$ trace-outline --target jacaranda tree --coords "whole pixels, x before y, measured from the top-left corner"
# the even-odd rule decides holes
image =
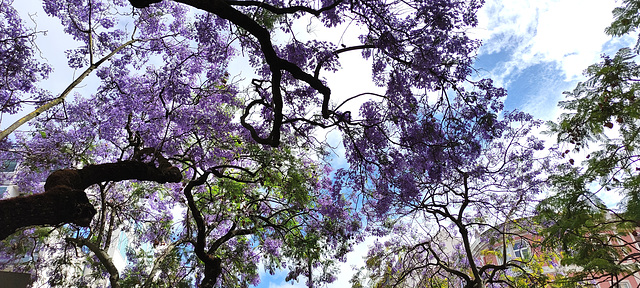
[[[366,236],[408,235],[384,249],[372,248],[368,274],[376,283],[442,285],[440,280],[475,288],[490,283],[513,285],[513,270],[527,274],[522,259],[491,266],[476,264],[471,243],[486,228],[504,235],[500,223],[530,215],[534,195],[542,188],[536,151],[544,149],[541,142],[527,134],[537,123],[526,113],[502,111],[505,92],[488,79],[473,79],[471,66],[480,42],[465,35],[467,30],[477,25],[476,13],[483,1],[389,1],[373,0],[273,1],[43,0],[47,14],[58,19],[78,44],[66,52],[68,63],[80,75],[63,91],[42,91],[37,81],[57,75],[38,55],[34,40],[39,32],[25,27],[11,1],[2,1],[0,41],[2,113],[14,113],[35,105],[35,109],[2,132],[3,159],[21,161],[13,180],[27,196],[0,200],[0,230],[4,253],[24,260],[25,253],[38,256],[12,266],[36,272],[52,284],[83,286],[97,278],[109,279],[111,286],[245,286],[258,282],[257,265],[262,260],[268,270],[289,269],[288,279],[307,278],[309,287],[334,280],[332,264],[344,258],[352,243]],[[374,87],[361,87],[362,93],[337,99],[323,75],[338,70],[343,57],[361,57],[370,61]],[[324,163],[327,148],[315,134],[329,128],[341,132],[348,166],[333,173]],[[130,252],[126,271],[118,271],[106,251],[117,232],[132,236],[141,249]],[[332,42],[316,37],[304,42],[295,25],[312,21],[329,33],[357,27],[358,37]],[[226,68],[230,57],[248,57],[256,75],[248,84],[233,82]],[[95,91],[68,96],[89,77],[99,82]],[[446,238],[462,240],[453,252],[437,242]],[[363,102],[358,111],[347,110],[355,100]],[[14,130],[30,120],[30,127],[20,134]],[[395,267],[390,276],[378,277],[386,267]]]
[[[468,102],[452,103],[447,115],[417,123],[413,130],[413,145],[405,146],[394,144],[389,137],[381,141],[390,153],[385,156],[374,155],[366,161],[357,162],[362,170],[345,172],[342,179],[348,184],[366,186],[367,193],[361,196],[367,214],[378,234],[392,236],[378,242],[371,248],[367,257],[366,268],[354,282],[356,286],[368,284],[377,287],[397,286],[404,287],[521,287],[544,286],[547,280],[540,271],[529,269],[536,265],[546,265],[537,259],[509,256],[507,252],[518,237],[534,240],[537,225],[530,220],[539,193],[545,189],[544,172],[551,162],[538,156],[544,147],[541,141],[529,135],[530,130],[541,124],[522,112],[508,112],[501,121],[490,116],[476,114],[467,108]],[[500,99],[503,89],[488,89],[479,93],[470,93],[463,97],[493,112],[501,108]],[[474,135],[486,121],[495,121],[493,130],[483,135]],[[489,262],[481,260],[484,253],[495,253],[497,261]],[[443,128],[441,137],[432,137],[433,126]],[[356,180],[363,179],[367,184]]]
[[[7,112],[17,111],[21,102],[36,101],[39,117],[33,122],[29,132],[16,134],[13,141],[5,143],[4,160],[19,160],[20,167],[11,180],[28,196],[2,200],[2,239],[25,227],[34,225],[54,227],[24,230],[6,239],[3,246],[3,258],[16,258],[11,267],[28,271],[36,271],[40,281],[62,286],[104,285],[94,279],[109,279],[111,287],[140,285],[145,287],[160,286],[245,286],[259,281],[257,264],[262,261],[270,271],[288,267],[294,280],[300,275],[323,282],[332,280],[331,264],[348,252],[353,230],[359,229],[357,219],[349,220],[349,204],[326,194],[328,171],[318,162],[322,148],[288,135],[282,138],[277,149],[256,143],[238,120],[244,101],[224,70],[231,52],[229,36],[219,32],[226,25],[213,15],[199,12],[186,19],[186,6],[173,3],[164,3],[140,10],[134,9],[127,3],[76,3],[44,2],[47,13],[60,18],[67,31],[82,43],[80,48],[68,51],[70,67],[86,70],[66,91],[49,99],[32,100],[32,90],[19,91],[8,85],[16,81],[15,75],[5,75],[10,81],[3,88],[7,99],[15,102]],[[119,234],[128,235],[132,245],[145,248],[128,252],[129,267],[124,271],[118,271],[106,251]],[[5,54],[14,57],[16,48],[26,50],[24,58],[35,62],[34,47],[29,47],[33,32],[20,32],[2,40],[11,50]],[[90,73],[95,73],[100,85],[92,95],[77,95],[62,105],[56,105]],[[20,69],[38,79],[30,69],[45,69],[27,62]],[[18,17],[8,1],[2,4],[7,16]],[[9,31],[21,23],[17,20],[2,27]],[[25,262],[23,256],[39,254]]]

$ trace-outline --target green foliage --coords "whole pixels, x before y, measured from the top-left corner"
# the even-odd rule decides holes
[[[253,16],[254,20],[258,23],[262,24],[265,28],[269,30],[273,30],[275,27],[278,21],[284,17],[281,15],[275,14],[270,12],[270,11],[263,9],[258,9],[254,12]]]
[[[142,286],[155,288],[164,287],[178,287],[183,288],[192,287],[193,283],[192,277],[186,277],[177,273],[176,266],[183,264],[184,257],[189,256],[184,254],[185,251],[181,249],[175,249],[172,245],[162,252],[155,255],[153,251],[149,249],[140,249],[136,251],[131,251],[129,257],[135,258],[131,265],[125,270],[119,282],[122,287],[144,287]],[[150,267],[153,267],[152,275],[149,275]]]
[[[640,26],[640,13],[637,12],[640,11],[640,1],[636,0],[623,0],[623,6],[615,8],[613,11],[614,21],[610,26],[605,29],[605,32],[610,35],[617,36],[622,36],[626,34],[630,33]],[[640,37],[634,49],[637,53],[640,48]]]
[[[537,208],[545,228],[542,233],[545,238],[543,245],[546,249],[563,251],[562,265],[576,265],[580,270],[565,278],[566,283],[580,283],[586,280],[601,277],[613,277],[635,273],[637,269],[625,264],[621,259],[629,254],[629,241],[624,238],[637,229],[640,218],[640,167],[636,163],[640,158],[636,148],[640,145],[640,102],[637,97],[640,90],[640,66],[634,61],[637,56],[639,41],[634,50],[627,48],[620,49],[614,57],[604,56],[602,62],[589,66],[584,73],[590,79],[580,84],[571,92],[564,92],[568,100],[560,102],[559,106],[569,112],[561,115],[557,123],[549,123],[550,131],[558,136],[558,142],[573,148],[562,152],[562,157],[569,158],[569,163],[561,167],[551,179],[557,193],[541,202]],[[621,36],[635,30],[640,24],[640,1],[624,0],[623,6],[612,11],[616,20],[605,30],[609,35]],[[624,198],[618,209],[607,207],[600,197],[603,191],[622,194]],[[590,151],[581,166],[577,165],[571,154]]]
[[[550,131],[558,135],[558,140],[562,142],[568,142],[575,145],[577,151],[591,143],[613,144],[604,133],[614,128],[620,131],[624,137],[622,141],[604,149],[610,152],[615,152],[620,145],[626,151],[633,152],[635,145],[638,125],[637,120],[640,115],[640,105],[636,99],[636,95],[640,84],[635,81],[640,78],[640,70],[638,66],[633,60],[635,56],[630,49],[621,49],[614,58],[605,57],[603,62],[592,65],[586,70],[589,80],[583,83],[579,83],[572,92],[565,92],[566,97],[570,100],[560,102],[558,106],[571,112],[560,115],[559,123],[549,122]]]

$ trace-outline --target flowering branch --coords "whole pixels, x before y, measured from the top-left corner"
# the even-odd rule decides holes
[[[29,121],[55,106],[64,102],[65,99],[71,91],[85,79],[91,73],[107,60],[126,47],[137,41],[133,39],[116,48],[110,53],[95,63],[93,63],[79,76],[70,84],[67,87],[57,98],[49,101],[16,121],[4,130],[0,131],[0,140],[5,138],[18,128]]]

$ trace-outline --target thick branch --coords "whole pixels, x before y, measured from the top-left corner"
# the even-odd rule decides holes
[[[152,181],[160,183],[181,181],[182,175],[178,168],[165,166],[155,167],[154,164],[135,161],[121,161],[121,162],[87,166],[81,169],[67,169],[54,171],[47,179],[44,186],[45,192],[28,196],[0,200],[0,240],[4,239],[20,228],[36,225],[57,225],[70,223],[85,227],[89,226],[93,217],[96,213],[96,209],[90,203],[84,191],[89,186],[107,181],[140,180]]]
[[[180,171],[177,167],[169,167],[157,168],[154,164],[135,161],[121,161],[114,163],[108,163],[96,165],[89,165],[81,169],[67,169],[54,171],[47,179],[45,183],[45,191],[56,186],[66,186],[81,190],[85,189],[92,185],[108,181],[138,180],[145,181],[152,181],[160,183],[165,183],[170,182],[175,183],[182,180],[182,175]]]
[[[37,225],[49,225],[53,226],[65,223],[71,223],[83,226],[88,226],[96,212],[95,208],[91,205],[84,191],[63,186],[58,186],[42,193],[23,197],[16,197],[3,200],[0,200],[0,240],[4,239],[19,229],[25,227]]]
[[[229,230],[225,235],[218,239],[213,243],[208,251],[208,253],[212,253],[216,251],[220,246],[231,239],[236,236],[249,235],[255,233],[254,229],[236,229],[237,226],[235,222],[234,222],[232,226]]]
[[[203,185],[212,172],[208,171],[202,175],[188,183],[184,189],[184,194],[187,199],[187,203],[195,222],[197,230],[196,240],[194,244],[194,251],[197,257],[205,263],[204,277],[199,287],[208,288],[214,287],[222,271],[221,262],[220,258],[213,256],[213,253],[223,244],[235,236],[248,235],[256,232],[252,229],[240,229],[236,230],[236,225],[235,223],[225,235],[213,242],[208,250],[205,249],[207,245],[206,240],[206,226],[205,221],[200,211],[196,205],[192,190],[197,186]]]
[[[196,206],[192,191],[196,187],[204,184],[210,173],[207,172],[196,179],[189,182],[184,189],[184,193],[190,210],[196,224],[197,231],[196,242],[194,245],[194,251],[196,255],[205,265],[204,278],[200,284],[200,287],[209,288],[214,287],[218,277],[222,273],[221,264],[221,259],[212,256],[205,251],[206,241],[206,228],[203,216],[197,206]]]
[[[231,6],[225,1],[221,0],[174,0],[214,14],[229,21],[235,25],[245,30],[257,39],[260,44],[265,60],[269,66],[272,73],[272,92],[273,96],[274,122],[270,135],[266,138],[261,138],[256,133],[252,133],[252,137],[258,142],[262,144],[267,144],[275,147],[279,145],[280,139],[280,131],[283,117],[282,112],[283,105],[280,84],[283,70],[291,74],[294,78],[307,83],[313,88],[323,95],[322,114],[325,119],[328,119],[331,115],[329,108],[329,103],[331,90],[317,78],[306,72],[296,65],[278,56],[271,41],[271,35],[268,29],[263,27],[250,17],[237,10]],[[247,122],[242,125],[247,126]]]
[[[292,14],[298,12],[304,12],[312,14],[315,16],[319,16],[322,12],[330,10],[334,8],[345,0],[337,0],[331,4],[320,9],[314,9],[306,6],[298,5],[287,7],[277,7],[264,2],[256,1],[227,1],[228,4],[234,6],[253,6],[262,8],[271,12],[272,13],[280,15],[285,14]]]

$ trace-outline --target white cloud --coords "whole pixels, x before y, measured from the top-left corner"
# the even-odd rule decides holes
[[[602,31],[612,22],[611,10],[616,6],[614,1],[604,1],[600,0],[590,1],[573,1],[558,2],[551,5],[550,9],[541,14],[539,19],[537,33],[530,51],[526,55],[541,55],[542,61],[555,61],[559,62],[568,79],[573,79],[579,75],[586,66],[596,61],[604,44],[612,37],[607,35]]]
[[[536,64],[548,62],[556,63],[563,72],[565,79],[569,81],[579,79],[583,70],[590,64],[597,61],[605,43],[612,39],[604,33],[604,28],[608,26],[612,20],[611,10],[619,4],[612,0],[541,0],[537,1],[519,0],[507,0],[487,3],[485,7],[479,13],[480,27],[473,31],[474,36],[484,40],[484,45],[481,50],[481,54],[489,54],[511,50],[511,57],[503,62],[496,73],[504,77],[512,73],[519,71]]]
[[[613,54],[619,48],[635,44],[635,35],[619,38],[614,38],[605,34],[604,30],[613,20],[611,10],[623,4],[615,0],[497,0],[486,3],[479,13],[479,27],[471,31],[472,36],[482,40],[483,44],[479,52],[479,57],[488,57],[490,61],[484,61],[481,65],[492,65],[488,67],[478,66],[480,77],[491,77],[497,85],[505,87],[509,90],[509,103],[516,103],[518,109],[531,113],[537,117],[550,120],[555,119],[559,114],[556,103],[563,98],[562,92],[574,88],[577,82],[584,80],[583,71],[590,65],[599,61],[602,53]]]
[[[368,252],[368,247],[374,243],[376,239],[375,237],[370,237],[365,239],[365,241],[358,244],[354,246],[352,251],[347,255],[347,261],[340,264],[340,272],[337,276],[337,280],[336,280],[327,287],[332,288],[351,287],[350,281],[358,268],[364,266],[364,258]]]

